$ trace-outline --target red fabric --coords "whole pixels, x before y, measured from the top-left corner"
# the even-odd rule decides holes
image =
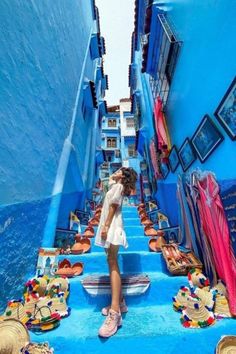
[[[152,140],[149,147],[150,149],[150,154],[153,167],[155,173],[155,177],[158,178],[162,177],[161,176],[159,172],[159,170],[157,160],[157,156],[156,147],[154,141]]]
[[[212,174],[207,174],[197,183],[199,191],[198,207],[199,209],[201,222],[204,233],[209,240],[211,246],[216,269],[219,276],[225,283],[227,288],[230,311],[235,317],[236,313],[236,260],[234,256],[230,238],[229,230],[221,200],[219,194],[219,187]]]
[[[168,140],[165,128],[164,116],[162,110],[162,102],[160,98],[161,97],[158,97],[155,102],[154,107],[155,126],[155,128],[158,140],[158,148],[161,149],[163,145],[167,145],[168,147]]]

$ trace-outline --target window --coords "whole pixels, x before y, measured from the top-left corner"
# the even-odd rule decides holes
[[[126,124],[127,128],[134,128],[135,127],[134,120],[133,118],[127,118],[126,120]]]
[[[116,148],[117,146],[117,139],[115,138],[113,138],[111,143],[112,147]]]
[[[128,146],[128,156],[131,157],[136,157],[137,155],[136,148],[135,150],[135,146],[136,145],[132,144]]]
[[[116,127],[116,120],[114,119],[108,119],[108,127]]]
[[[107,147],[110,148],[116,148],[117,146],[117,139],[115,138],[107,138]]]
[[[170,24],[167,20],[166,15],[162,13],[163,14],[158,14],[157,18],[155,35],[152,53],[149,54],[150,58],[154,58],[149,69],[148,70],[151,90],[153,95],[154,101],[158,95],[162,100],[163,104],[165,105],[167,101],[171,83],[173,79],[174,74],[176,65],[182,42],[177,39],[172,29]]]
[[[115,152],[115,156],[116,158],[120,158],[120,150],[116,150]]]

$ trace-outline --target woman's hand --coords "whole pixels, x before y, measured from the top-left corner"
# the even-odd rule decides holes
[[[109,228],[108,226],[103,226],[101,232],[101,236],[102,240],[106,241]]]

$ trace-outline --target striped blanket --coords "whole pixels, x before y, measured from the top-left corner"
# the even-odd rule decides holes
[[[130,274],[121,275],[122,287],[122,291],[124,295],[128,295],[132,296],[136,295],[140,295],[146,292],[150,284],[150,278],[145,274],[135,274],[137,275]],[[110,284],[110,280],[109,276],[105,275],[99,275],[97,276],[88,276],[81,280],[82,285],[89,294],[94,296],[99,295],[111,294]]]

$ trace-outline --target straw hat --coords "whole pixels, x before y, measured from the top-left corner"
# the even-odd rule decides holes
[[[200,269],[196,268],[194,268],[190,270],[188,274],[188,278],[189,284],[191,288],[196,287],[201,288],[208,287],[206,290],[210,291],[209,290],[209,288],[210,282],[208,278],[202,273]]]
[[[231,313],[230,312],[227,298],[223,295],[219,294],[216,294],[215,304],[214,311],[215,316],[218,318],[232,317]]]
[[[216,290],[216,292],[222,295],[227,296],[227,290],[225,286],[221,280],[218,280],[218,281],[217,285],[214,286],[212,290]]]
[[[36,293],[40,296],[39,297],[45,296],[45,294],[48,282],[49,282],[49,278],[48,277],[44,275],[45,276],[29,279],[25,285],[24,293],[25,297],[27,294]]]
[[[35,306],[39,300],[39,299],[38,295],[37,297],[30,295],[28,295],[25,299],[24,309],[25,309],[26,314],[30,317],[32,317],[35,311]]]
[[[236,336],[230,335],[226,336],[221,337],[221,339],[218,343],[216,349],[216,354],[235,354],[236,352]]]
[[[68,278],[64,277],[56,276],[55,277],[51,279],[48,285],[47,290],[47,294],[51,297],[53,297],[59,293],[63,292],[66,299],[69,294],[69,283]]]
[[[207,309],[211,311],[213,308],[215,303],[214,299],[215,297],[213,293],[214,292],[203,290],[205,289],[197,288],[196,288],[194,292],[197,296],[197,297],[201,299],[202,303],[207,307]]]
[[[22,348],[21,352],[24,354],[53,354],[54,352],[54,350],[53,349],[49,347],[48,343],[29,343],[23,348]]]
[[[187,297],[187,299],[186,308],[183,310],[181,318],[181,322],[184,327],[189,327],[200,328],[209,326],[215,323],[215,321],[214,314],[207,309],[204,305],[203,303],[196,295],[192,294]]]
[[[29,318],[26,313],[22,300],[12,300],[8,302],[7,307],[2,317],[8,319],[17,319],[21,321],[24,325],[29,319]]]
[[[29,334],[27,329],[19,320],[13,319],[6,319],[2,321],[0,321],[0,353],[3,354],[17,354],[19,353],[21,348],[25,346],[29,341]]]
[[[182,312],[182,310],[186,307],[187,303],[187,298],[189,294],[190,296],[190,289],[188,287],[184,286],[182,286],[175,297],[173,297],[173,308],[178,312]]]
[[[70,312],[70,308],[67,306],[66,301],[63,295],[58,297],[53,297],[49,303],[50,308],[53,314],[54,312],[59,313],[62,318],[65,317],[69,316]]]

